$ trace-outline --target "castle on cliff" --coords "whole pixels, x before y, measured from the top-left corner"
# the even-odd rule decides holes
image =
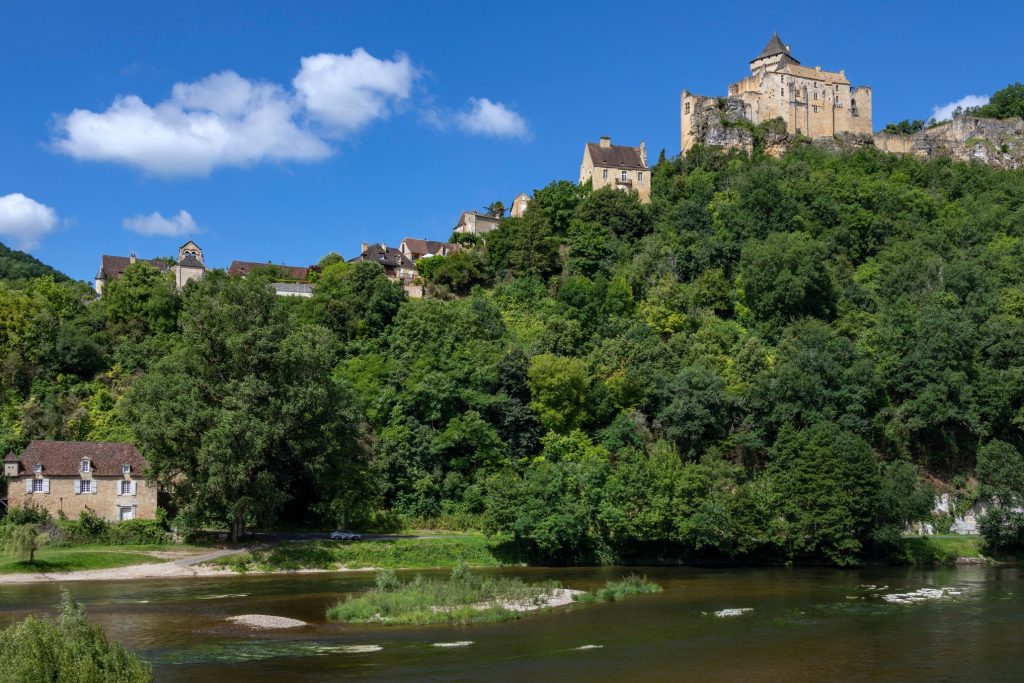
[[[835,72],[802,65],[775,32],[761,52],[749,62],[751,75],[728,86],[728,96],[724,98],[697,95],[684,90],[681,97],[681,152],[685,154],[694,144],[703,141],[702,119],[709,109],[720,109],[732,116],[757,124],[774,119],[782,119],[789,135],[803,135],[813,139],[830,137],[845,133],[872,134],[872,94],[869,86],[851,86],[843,70]]]

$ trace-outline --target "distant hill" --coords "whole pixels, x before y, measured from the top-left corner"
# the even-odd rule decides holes
[[[47,275],[51,276],[57,281],[67,281],[71,278],[24,252],[11,249],[0,242],[0,279],[7,280],[25,279]]]

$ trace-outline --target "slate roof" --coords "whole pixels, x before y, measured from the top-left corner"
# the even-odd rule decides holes
[[[786,55],[799,65],[799,61],[792,57],[787,51],[785,45],[781,40],[777,32],[775,32],[762,51],[750,61],[754,61],[780,54]]]
[[[309,268],[274,264],[270,262],[264,263],[233,260],[227,271],[229,275],[244,277],[256,269],[269,267],[272,266],[284,272],[290,279],[299,280],[305,280],[308,278]]]
[[[117,279],[123,275],[124,271],[131,262],[131,258],[127,256],[117,256],[103,255],[101,258],[101,266],[97,274],[97,279],[113,280]],[[137,259],[137,262],[147,263],[162,272],[167,270],[171,267],[166,261],[158,259]]]
[[[189,268],[197,268],[205,270],[205,266],[194,254],[186,254],[178,263],[179,266]]]
[[[400,267],[415,268],[414,263],[402,254],[400,250],[386,245],[376,243],[368,245],[365,251],[357,257],[349,262],[368,261],[375,262],[387,267]]]
[[[20,460],[22,473],[33,473],[36,464],[43,464],[42,475],[47,476],[77,476],[81,470],[81,460],[87,457],[91,462],[90,472],[95,476],[121,476],[124,463],[130,465],[133,473],[142,473],[146,468],[148,463],[135,446],[127,443],[103,443],[68,441],[32,441],[17,460]]]
[[[830,84],[850,84],[844,74],[837,72],[831,72],[799,65],[794,59],[789,62],[782,65],[774,70],[781,73],[785,73],[804,78],[821,81]]]
[[[435,255],[443,253],[449,253],[458,249],[458,245],[451,243],[413,238],[405,238],[403,241],[409,251],[416,254],[426,254]]]
[[[600,168],[630,169],[647,170],[647,166],[642,160],[639,148],[625,146],[611,145],[607,147],[602,147],[597,143],[588,142],[587,145],[593,165]]]

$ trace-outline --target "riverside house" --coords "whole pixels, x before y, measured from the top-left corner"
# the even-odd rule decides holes
[[[147,463],[135,446],[125,443],[102,443],[59,441],[32,441],[20,456],[12,453],[4,459],[4,474],[8,482],[8,506],[21,507],[30,504],[44,508],[56,517],[61,513],[75,520],[85,509],[109,521],[154,518],[157,504],[157,486],[143,478]]]

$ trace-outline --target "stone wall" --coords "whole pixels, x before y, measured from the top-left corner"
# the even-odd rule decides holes
[[[877,148],[897,154],[913,154],[924,159],[947,157],[962,161],[977,161],[994,167],[1006,169],[1024,169],[1024,120],[1017,118],[1003,120],[964,116],[946,123],[909,135],[875,134],[874,141]]]
[[[157,487],[140,478],[129,475],[122,477],[92,477],[87,473],[80,476],[56,476],[45,478],[40,475],[26,475],[16,479],[10,479],[8,485],[8,501],[10,507],[22,507],[28,504],[44,507],[56,518],[62,512],[68,518],[77,519],[84,510],[88,509],[96,515],[109,521],[118,521],[121,517],[121,508],[134,508],[134,517],[138,519],[154,519],[157,505]],[[43,479],[47,484],[45,492],[27,493],[25,482],[34,478]],[[121,481],[135,481],[135,495],[120,495]],[[94,493],[77,493],[77,482],[83,479],[91,480]]]

